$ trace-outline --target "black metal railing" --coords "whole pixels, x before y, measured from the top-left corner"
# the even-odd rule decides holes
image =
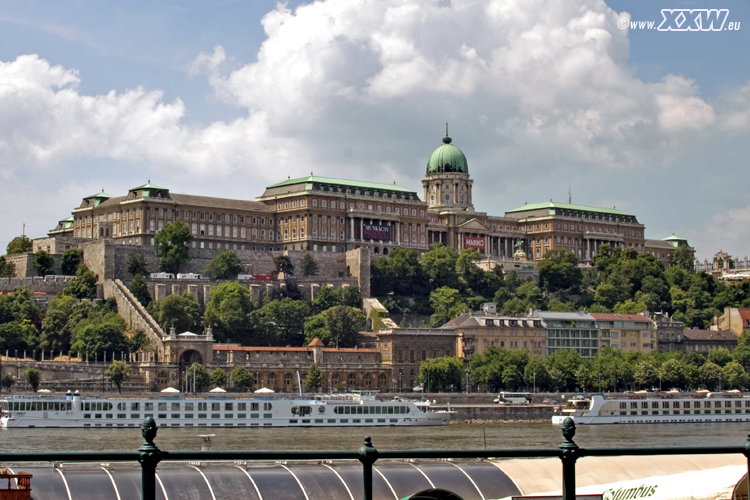
[[[586,449],[578,447],[573,440],[575,433],[575,425],[572,419],[568,419],[563,423],[562,430],[565,441],[553,449],[490,450],[422,450],[378,451],[373,445],[369,436],[364,438],[364,444],[356,451],[190,451],[168,452],[160,450],[153,442],[157,432],[156,422],[149,416],[140,427],[146,442],[135,452],[92,452],[0,453],[0,462],[140,462],[142,472],[142,499],[147,500],[156,499],[155,478],[157,465],[162,461],[263,461],[358,460],[363,466],[363,500],[372,500],[372,478],[373,464],[380,459],[393,459],[546,458],[559,457],[562,464],[562,500],[576,500],[576,460],[581,457],[640,456],[653,455],[741,454],[746,457],[750,473],[750,436],[741,446],[719,447],[626,448]]]

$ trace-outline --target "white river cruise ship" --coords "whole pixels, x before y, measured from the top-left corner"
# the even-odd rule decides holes
[[[688,394],[674,391],[651,393],[644,391],[639,391],[616,397],[608,397],[603,394],[595,394],[589,399],[578,397],[571,398],[566,405],[559,408],[552,417],[552,424],[561,425],[566,418],[571,417],[577,425],[599,424],[715,422],[750,422],[750,398],[745,397],[737,390],[722,392],[697,391]]]
[[[117,398],[81,397],[77,390],[75,394],[60,396],[44,395],[12,396],[0,401],[0,427],[51,428],[71,427],[92,428],[139,427],[145,417],[153,417],[160,427],[263,427],[412,426],[445,425],[450,421],[451,413],[431,411],[429,401],[394,400],[382,401],[375,399],[376,391],[364,391],[346,394],[320,395],[313,398],[299,398],[278,396],[234,397],[225,396],[187,397],[182,394],[164,394],[152,397],[130,398]]]

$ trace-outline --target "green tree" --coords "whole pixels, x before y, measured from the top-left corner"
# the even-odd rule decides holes
[[[581,362],[581,359],[578,351],[574,349],[559,349],[547,358],[547,365],[552,376],[553,370],[557,372],[558,379],[557,381],[559,389],[565,391],[573,391],[577,388],[576,373]]]
[[[121,387],[123,383],[129,379],[131,372],[131,366],[122,361],[114,360],[108,367],[105,372],[104,375],[110,378],[110,379],[117,387],[119,393],[121,393]]]
[[[32,251],[33,245],[30,239],[24,235],[25,236],[18,236],[12,239],[8,244],[6,248],[6,255],[12,255],[24,253],[29,253]]]
[[[146,334],[143,329],[136,329],[132,336],[128,339],[128,348],[129,352],[148,351],[151,349],[152,345],[151,341]]]
[[[661,374],[662,384],[664,387],[675,388],[685,388],[685,377],[684,368],[678,359],[669,359],[662,364],[661,369]]]
[[[546,366],[544,359],[537,355],[530,355],[529,359],[524,370],[524,381],[527,387],[531,387],[534,391],[547,391],[552,389],[551,384],[551,378]]]
[[[8,373],[4,376],[3,376],[1,381],[0,382],[0,386],[6,391],[10,393],[12,388],[16,381],[15,380],[12,375]]]
[[[747,372],[742,366],[742,365],[736,362],[728,362],[722,369],[723,380],[725,385],[732,389],[739,389],[745,387],[750,377]]]
[[[280,255],[273,258],[274,268],[274,274],[282,273],[286,276],[294,274],[294,266],[291,261],[290,257],[287,255]]]
[[[441,287],[430,293],[430,304],[434,311],[430,319],[430,326],[435,327],[439,327],[450,321],[454,317],[453,312],[457,307],[464,304],[459,291],[455,289],[447,287]]]
[[[22,287],[17,287],[8,295],[0,295],[0,323],[16,320],[15,321],[27,320],[37,323],[42,315],[41,311],[33,299],[33,294],[28,288]]]
[[[482,260],[479,252],[475,249],[462,249],[456,261],[456,271],[467,287],[478,293],[479,287],[484,276],[484,271],[480,269],[476,263]]]
[[[319,266],[310,253],[308,253],[301,259],[300,266],[300,271],[302,276],[305,277],[317,276],[319,272]]]
[[[273,326],[273,338],[269,340],[276,345],[299,346],[304,342],[304,327],[306,318],[310,316],[311,312],[310,307],[304,302],[287,298],[271,301],[263,306],[259,311],[261,318],[267,323]]]
[[[133,279],[128,289],[143,307],[147,307],[151,303],[152,299],[146,283],[141,274],[136,274]]]
[[[586,361],[582,360],[577,369],[575,373],[576,382],[578,387],[585,391],[590,391],[594,383],[594,379],[593,374],[591,370],[591,366]]]
[[[707,357],[708,361],[714,363],[720,367],[724,367],[725,365],[732,361],[732,355],[727,348],[720,347],[718,348],[710,350]]]
[[[13,262],[8,262],[4,256],[0,256],[0,278],[4,278],[15,277],[15,266]]]
[[[33,392],[37,391],[41,381],[41,374],[39,370],[32,367],[28,367],[24,373],[26,381],[31,385]]]
[[[323,374],[315,363],[310,365],[307,374],[305,384],[307,391],[314,392],[323,385],[324,378]]]
[[[69,248],[63,252],[60,262],[61,271],[63,275],[71,276],[75,274],[83,260],[83,251],[76,248]]]
[[[199,328],[201,316],[199,303],[188,291],[182,295],[172,294],[158,301],[152,301],[149,305],[147,309],[150,314],[166,333],[169,333],[170,328],[174,327],[179,334],[188,331],[195,331]]]
[[[54,265],[54,257],[42,249],[34,253],[33,264],[36,270],[38,276],[44,276],[54,274],[52,269]]]
[[[193,392],[199,392],[208,387],[211,383],[210,377],[206,369],[202,364],[195,362],[190,366],[186,372],[185,379],[188,388],[193,388]]]
[[[27,349],[31,350],[39,347],[39,336],[37,328],[28,319],[18,320],[0,324],[0,349],[5,350],[20,350]]]
[[[40,346],[43,350],[66,351],[70,349],[71,341],[71,333],[68,324],[68,315],[62,310],[52,308],[48,308],[47,314],[42,322],[42,331],[40,339]]]
[[[225,371],[219,368],[217,368],[210,373],[210,380],[211,384],[217,387],[225,386],[227,382],[227,376]]]
[[[463,386],[465,375],[465,371],[463,367],[463,361],[456,357],[444,357],[440,358],[432,358],[424,361],[420,364],[419,375],[419,380],[427,385],[425,391],[428,392],[446,392],[451,390],[460,392]]]
[[[340,289],[336,289],[328,286],[324,286],[318,290],[316,296],[312,302],[313,308],[316,313],[320,313],[335,306],[342,304]]]
[[[79,299],[95,299],[97,294],[96,285],[97,278],[89,269],[85,264],[81,264],[75,274],[75,277],[71,279],[68,285],[62,293]]]
[[[134,277],[139,274],[143,277],[149,275],[149,273],[145,259],[144,255],[140,253],[130,253],[126,262],[126,270],[130,275]]]
[[[128,351],[127,337],[123,334],[126,328],[125,321],[114,312],[110,312],[106,314],[94,313],[86,319],[77,324],[73,331],[71,348],[74,352],[87,353],[94,355],[105,353],[118,353]]]
[[[513,364],[506,366],[502,373],[502,381],[505,387],[506,387],[513,391],[517,390],[523,383],[523,377],[521,372],[516,365]]]
[[[331,308],[324,312],[325,323],[327,329],[331,335],[331,342],[337,347],[353,347],[356,343],[356,336],[359,331],[363,329],[366,323],[366,318],[360,309],[341,305]]]
[[[174,273],[178,272],[182,264],[188,260],[189,254],[189,243],[194,239],[187,225],[181,221],[176,221],[168,224],[156,234],[155,239],[157,245],[157,252],[159,259],[159,270],[163,272]]]
[[[204,318],[204,325],[211,327],[215,339],[220,342],[225,342],[229,337],[245,345],[256,343],[253,337],[254,329],[251,313],[257,309],[248,289],[236,282],[227,282],[214,287],[211,291],[211,298],[206,307]]]
[[[699,371],[701,379],[704,385],[704,387],[713,389],[714,387],[720,390],[718,386],[722,375],[721,368],[717,365],[709,361],[702,366]]]
[[[659,381],[659,372],[652,362],[644,360],[637,365],[634,374],[634,381],[636,386],[641,389],[649,390],[657,385]]]
[[[554,293],[560,291],[575,291],[580,288],[583,276],[582,271],[578,266],[578,261],[573,252],[565,249],[556,249],[545,252],[543,259],[536,267],[540,274],[540,285],[543,290],[549,293]]]
[[[235,250],[226,250],[215,256],[203,269],[203,273],[213,278],[222,279],[235,279],[243,270],[240,260]]]
[[[447,247],[440,243],[435,243],[430,246],[430,250],[423,255],[420,262],[423,269],[427,277],[431,282],[433,290],[444,286],[455,289],[460,289],[459,277],[456,269],[456,263],[458,256],[456,250],[451,247]]]
[[[672,256],[672,266],[676,266],[689,272],[693,272],[695,268],[694,265],[694,257],[693,252],[687,244],[679,244]]]
[[[326,345],[329,346],[333,344],[330,331],[327,329],[324,312],[316,315],[306,318],[304,323],[305,345],[307,345],[317,338]]]
[[[251,372],[247,370],[244,366],[240,365],[236,365],[232,371],[231,374],[232,383],[234,388],[242,392],[245,392],[253,386],[254,382],[254,378]]]

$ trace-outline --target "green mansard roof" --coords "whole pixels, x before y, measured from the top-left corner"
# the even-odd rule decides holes
[[[389,184],[369,182],[332,178],[311,175],[306,177],[291,179],[269,186],[268,189],[303,183],[307,184],[306,189],[312,189],[314,184],[321,184],[343,186],[362,189],[372,189],[382,191],[388,191],[408,193],[415,193],[415,191],[400,187],[393,184]]]
[[[554,202],[547,202],[532,204],[527,204],[523,206],[506,212],[507,213],[512,213],[543,209],[559,209],[577,211],[601,213],[622,216],[635,217],[634,215],[615,209],[578,205]]]
[[[145,184],[141,186],[129,189],[131,190],[129,191],[146,189],[150,189],[169,190],[166,188],[162,187],[152,184],[149,179],[148,182]]]

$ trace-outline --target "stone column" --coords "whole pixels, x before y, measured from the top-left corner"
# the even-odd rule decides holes
[[[354,217],[351,217],[350,220],[350,237],[349,241],[353,241],[355,240],[355,236]]]
[[[360,241],[364,241],[364,235],[363,230],[364,222],[364,218],[360,218]]]

